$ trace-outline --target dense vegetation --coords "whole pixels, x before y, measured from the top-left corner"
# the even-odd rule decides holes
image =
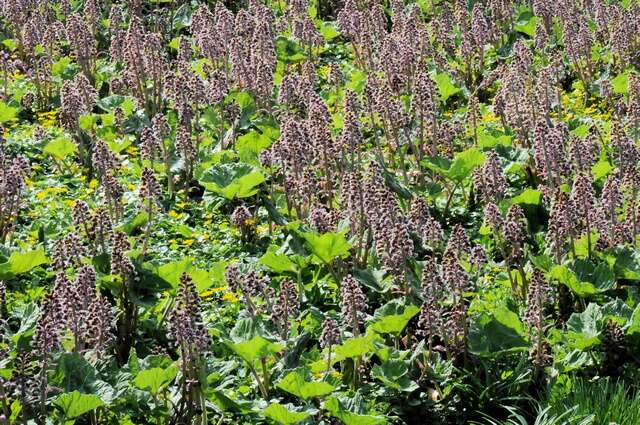
[[[202,0],[0,0],[0,424],[384,424],[640,424],[640,290],[640,145],[640,3],[635,0],[467,0],[345,0],[252,0],[222,3]]]

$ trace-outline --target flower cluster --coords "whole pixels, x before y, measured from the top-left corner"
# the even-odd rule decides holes
[[[11,159],[5,151],[4,142],[0,134],[0,198],[3,200],[0,203],[0,243],[3,243],[14,229],[15,224],[24,206],[25,180],[28,175],[29,167],[28,163],[24,157],[16,157]]]
[[[294,282],[288,279],[284,279],[280,285],[280,292],[277,299],[272,306],[272,311],[271,318],[278,327],[279,328],[281,337],[285,340],[288,338],[291,320],[296,318],[299,313],[300,305],[299,295]]]
[[[182,351],[183,361],[187,362],[191,361],[194,357],[202,355],[208,348],[209,342],[209,336],[202,320],[201,305],[201,300],[191,277],[184,272],[180,277],[180,282],[176,296],[175,304],[169,318],[169,334],[181,351]]]

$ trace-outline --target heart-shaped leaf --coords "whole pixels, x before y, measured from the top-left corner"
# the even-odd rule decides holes
[[[91,394],[83,394],[77,391],[74,391],[70,393],[64,393],[57,397],[53,403],[56,407],[62,411],[66,420],[74,419],[105,404],[97,395]]]
[[[327,382],[306,381],[306,375],[302,369],[298,369],[286,375],[277,385],[279,388],[305,400],[306,400],[331,394],[335,389],[332,385]]]

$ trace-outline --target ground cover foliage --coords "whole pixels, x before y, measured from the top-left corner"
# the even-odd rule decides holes
[[[640,272],[639,231],[640,148],[640,3],[634,0],[482,1],[279,0],[234,2],[149,0],[0,0],[0,424],[339,424],[636,424],[639,417]]]

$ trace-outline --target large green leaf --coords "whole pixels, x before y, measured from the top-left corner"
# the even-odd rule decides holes
[[[634,310],[626,304],[625,304],[623,300],[619,298],[617,298],[602,305],[603,320],[607,321],[611,320],[624,327],[630,322],[634,314]]]
[[[610,172],[614,170],[614,166],[606,159],[600,159],[597,163],[593,165],[591,169],[594,181],[597,181],[607,176]]]
[[[307,374],[302,369],[298,369],[287,374],[278,384],[277,387],[298,397],[306,400],[331,394],[335,389],[332,385],[327,382],[306,381]]]
[[[439,73],[434,75],[433,75],[432,79],[436,82],[437,87],[440,94],[440,98],[444,103],[447,99],[461,91],[461,89],[456,86],[451,76],[445,73]]]
[[[190,26],[192,21],[192,10],[190,4],[183,4],[178,10],[173,13],[172,27],[176,32],[183,28]]]
[[[222,271],[225,267],[225,263],[213,263],[212,268],[207,271],[195,267],[193,258],[186,257],[180,260],[164,264],[160,266],[152,266],[151,271],[160,278],[174,288],[177,288],[180,282],[180,278],[183,273],[187,273],[193,280],[199,292],[203,291],[211,286],[215,282],[220,282],[223,280]]]
[[[77,147],[75,143],[69,138],[64,136],[60,136],[51,141],[44,147],[43,151],[59,160],[63,160],[68,157],[74,154]]]
[[[261,172],[246,164],[219,164],[204,172],[199,182],[208,190],[214,192],[230,200],[236,198],[244,198],[252,196],[258,192],[257,187],[265,181],[265,179]]]
[[[273,271],[277,273],[281,273],[290,272],[296,273],[298,269],[297,265],[286,255],[275,251],[270,249],[259,259],[260,263],[266,266]]]
[[[13,252],[7,261],[7,262],[0,264],[0,279],[10,279],[20,274],[27,272],[40,265],[47,264],[49,260],[46,255],[43,247],[31,251]]]
[[[469,148],[467,150],[457,153],[452,162],[440,157],[428,158],[422,161],[423,165],[451,180],[461,182],[471,174],[475,168],[483,164],[485,159],[484,153],[476,148]]]
[[[591,282],[598,292],[604,292],[614,288],[615,286],[615,276],[613,272],[606,263],[602,262],[596,264],[589,260],[575,260],[572,267],[577,277],[580,281],[584,281]]]
[[[149,369],[143,370],[138,373],[132,383],[138,388],[148,391],[155,396],[166,386],[170,384],[174,380],[177,375],[178,369],[175,367],[164,368],[157,367]]]
[[[220,390],[208,390],[207,393],[207,399],[210,401],[222,411],[229,411],[238,413],[242,410],[240,405],[233,400],[228,397]]]
[[[461,181],[469,176],[476,167],[481,165],[484,163],[485,157],[484,153],[475,148],[470,148],[456,154],[449,170],[446,176],[453,180]]]
[[[254,130],[237,138],[235,145],[238,152],[240,160],[248,164],[259,165],[260,163],[258,159],[260,152],[271,145],[272,141],[267,135]]]
[[[376,310],[373,320],[369,328],[374,331],[380,333],[389,333],[397,335],[400,334],[407,324],[420,310],[420,308],[411,304],[406,306],[403,300],[393,300]]]
[[[181,275],[191,269],[194,261],[190,258],[187,257],[181,260],[168,263],[160,266],[155,269],[157,275],[168,283],[175,288],[179,285]]]
[[[526,333],[524,326],[517,314],[510,310],[505,306],[498,306],[490,309],[486,308],[479,315],[475,317],[470,326],[468,341],[470,351],[476,354],[481,355],[489,356],[502,351],[519,351],[527,348]]]
[[[67,392],[75,391],[86,392],[93,392],[93,385],[96,378],[97,372],[94,366],[89,363],[83,356],[77,353],[64,353],[59,358],[54,373],[49,377],[50,384]]]
[[[534,15],[529,19],[524,21],[520,21],[514,25],[514,29],[519,32],[526,34],[531,37],[534,37],[538,20],[540,19]]]
[[[36,323],[39,317],[40,310],[38,305],[35,301],[27,304],[16,306],[14,306],[13,310],[15,317],[20,317],[20,328],[12,335],[11,339],[15,342],[16,346],[20,346],[23,344],[28,346]]]
[[[281,36],[276,39],[276,50],[278,61],[286,63],[292,63],[299,62],[303,61],[307,57],[302,48],[292,39]]]
[[[632,316],[630,320],[630,325],[627,330],[627,334],[633,335],[636,334],[640,334],[640,305],[638,305],[633,312]]]
[[[124,95],[115,94],[103,98],[98,100],[96,103],[97,106],[106,112],[109,112],[122,105],[126,98]]]
[[[13,107],[9,106],[4,102],[0,102],[0,124],[2,124],[12,120],[16,117],[18,112],[18,108]]]
[[[405,361],[399,360],[388,360],[379,365],[374,366],[371,372],[372,376],[382,381],[387,387],[404,392],[411,392],[418,388],[417,384],[406,376],[408,372],[408,367]]]
[[[610,80],[610,82],[613,89],[614,93],[619,94],[627,94],[629,90],[629,71],[627,71]]]
[[[536,189],[527,188],[522,192],[518,195],[513,198],[512,201],[514,204],[535,205],[540,205],[542,192]]]
[[[590,303],[582,313],[573,313],[567,322],[567,334],[572,342],[572,346],[580,350],[585,350],[597,345],[600,343],[600,334],[602,330],[604,317],[601,307],[594,303]]]
[[[275,354],[279,352],[284,348],[283,344],[271,342],[259,335],[257,335],[250,340],[238,343],[228,343],[228,344],[232,350],[250,364],[252,364],[256,361],[267,356]]]
[[[301,233],[312,253],[325,264],[330,264],[336,257],[346,258],[352,245],[345,239],[346,231],[341,232],[331,232],[322,234],[318,234],[314,232],[303,232]]]
[[[329,41],[339,36],[340,34],[335,23],[326,21],[321,24],[320,28],[320,32],[325,40]]]
[[[365,415],[354,413],[346,409],[338,399],[334,397],[329,397],[324,404],[324,408],[334,417],[340,420],[346,425],[378,425],[386,423],[386,419],[379,416]]]
[[[612,266],[616,277],[634,281],[640,281],[640,253],[631,249],[618,247],[607,259],[608,263]]]
[[[77,391],[72,391],[74,392],[62,394],[56,398],[53,404],[63,412],[65,419],[74,419],[105,404],[97,395],[91,394],[83,394]]]
[[[263,410],[263,414],[268,418],[278,423],[285,425],[292,425],[301,421],[309,417],[311,413],[305,412],[298,412],[289,410],[288,408],[278,403],[272,403]]]
[[[575,294],[582,297],[590,296],[597,293],[595,286],[589,282],[581,282],[577,277],[573,271],[566,266],[556,265],[551,270],[550,277],[567,286]]]
[[[588,260],[576,260],[568,266],[564,265],[556,265],[551,270],[550,277],[567,286],[575,294],[581,297],[586,297],[610,290],[615,287],[615,276],[613,272],[606,263],[595,264]]]
[[[375,351],[374,341],[379,338],[373,331],[362,336],[348,339],[340,345],[335,347],[335,354],[341,358],[352,358],[359,357],[372,352]]]

